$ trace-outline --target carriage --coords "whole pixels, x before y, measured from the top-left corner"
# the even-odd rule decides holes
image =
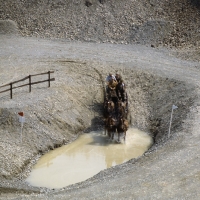
[[[109,138],[113,140],[115,135],[115,133],[118,137],[117,141],[120,142],[120,139],[122,135],[124,142],[126,138],[126,130],[127,132],[129,126],[128,121],[128,96],[126,90],[125,85],[121,79],[117,81],[117,80],[112,79],[106,87],[105,91],[104,108],[105,128],[105,133],[107,134]]]

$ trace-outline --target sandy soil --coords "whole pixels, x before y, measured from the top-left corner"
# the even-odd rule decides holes
[[[1,115],[0,140],[1,153],[0,158],[0,199],[199,199],[200,173],[198,166],[200,162],[199,133],[200,106],[199,99],[199,72],[200,66],[199,62],[189,61],[174,57],[175,51],[163,48],[153,48],[149,46],[134,45],[101,44],[77,42],[71,42],[64,40],[52,40],[33,38],[22,38],[18,36],[9,36],[1,35],[0,40],[0,75],[1,85],[20,79],[28,75],[54,70],[55,80],[49,89],[45,83],[33,86],[31,94],[27,88],[16,89],[11,100],[9,93],[0,93],[0,111]],[[80,133],[103,128],[102,111],[102,106],[104,94],[104,80],[108,72],[120,71],[127,85],[130,105],[130,122],[133,126],[145,131],[154,136],[155,145],[142,157],[104,171],[84,182],[76,184],[60,190],[50,190],[43,188],[37,188],[27,185],[24,181],[36,160],[44,153],[51,149],[73,141]],[[20,142],[20,126],[17,115],[18,111],[24,111],[26,120],[23,131],[23,143]],[[174,111],[171,134],[168,138],[168,130],[172,104],[178,105],[178,109]]]

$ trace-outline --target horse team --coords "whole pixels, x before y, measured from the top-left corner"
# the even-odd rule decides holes
[[[109,138],[113,140],[116,133],[118,137],[117,141],[120,142],[120,138],[122,134],[124,140],[125,142],[126,137],[126,130],[127,132],[129,126],[128,121],[128,98],[126,90],[126,87],[122,78],[119,74],[116,74],[115,76],[110,73],[106,79],[107,84],[106,87],[105,94],[104,107],[105,127],[105,132],[109,137]]]

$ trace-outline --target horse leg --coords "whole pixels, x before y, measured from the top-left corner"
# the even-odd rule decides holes
[[[111,133],[109,129],[108,132],[107,131],[109,139],[111,138]]]
[[[112,131],[112,141],[114,138],[114,136],[116,132],[116,131],[115,127]]]
[[[118,142],[120,142],[120,132],[118,132]]]
[[[124,131],[124,143],[126,140],[126,131]]]
[[[105,126],[104,131],[104,135],[108,134],[107,133],[107,130]]]
[[[112,134],[111,138],[113,141],[114,137],[114,132],[112,130]]]

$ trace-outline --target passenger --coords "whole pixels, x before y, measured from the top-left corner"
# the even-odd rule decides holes
[[[109,74],[106,79],[106,82],[108,86],[109,84],[112,80],[114,80],[116,81],[116,79],[114,75],[111,74],[113,73],[109,73]]]
[[[125,89],[125,85],[123,80],[121,79],[120,79],[116,88],[116,91],[118,98],[124,102],[126,99],[125,93],[126,93]]]
[[[120,74],[116,73],[115,77],[118,83],[122,78],[122,76]]]
[[[120,78],[119,83],[119,85],[120,83],[125,91],[125,84],[122,78]]]

